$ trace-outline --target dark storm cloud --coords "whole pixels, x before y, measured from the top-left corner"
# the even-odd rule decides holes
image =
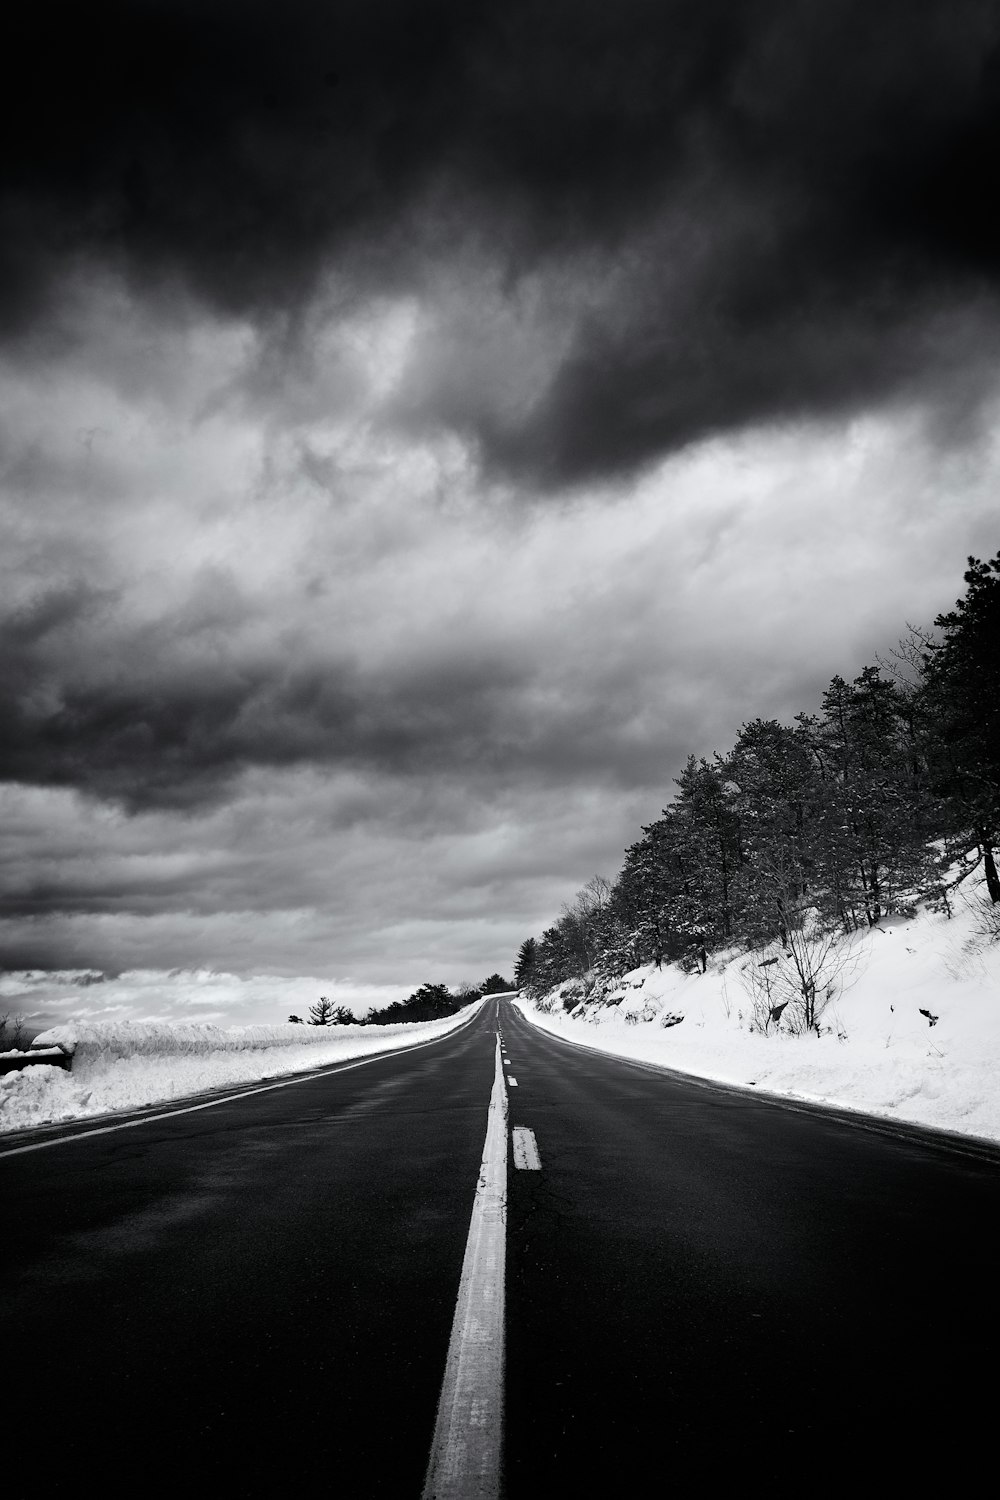
[[[492,662],[421,666],[404,681],[361,676],[352,665],[331,663],[300,668],[269,663],[230,663],[199,675],[178,671],[156,680],[109,678],[48,684],[55,700],[38,705],[4,685],[0,690],[0,779],[44,786],[69,786],[117,801],[132,810],[154,807],[194,809],[230,796],[232,777],[251,766],[277,768],[304,765],[366,769],[368,773],[414,776],[460,773],[465,781],[488,775],[502,780],[514,772],[565,786],[577,780],[634,784],[655,769],[664,753],[662,743],[622,748],[619,706],[613,698],[597,703],[587,697],[549,714],[540,727],[532,722],[530,697],[514,666]]]
[[[418,767],[452,747],[459,758],[464,738],[453,722],[455,694],[464,695],[469,712],[482,723],[487,699],[498,690],[485,671],[477,684],[460,664],[445,682],[430,668],[397,687],[362,679],[349,661],[296,666],[293,659],[242,658],[237,646],[222,660],[200,663],[184,651],[177,619],[168,619],[125,642],[118,640],[111,658],[81,672],[60,628],[79,626],[82,607],[60,598],[42,600],[27,622],[18,616],[0,628],[3,680],[0,686],[0,779],[32,784],[73,786],[138,808],[144,806],[195,807],[220,797],[234,774],[250,765],[283,767],[307,762],[366,764],[374,768]]]
[[[367,774],[417,776],[459,772],[464,779],[520,773],[545,782],[567,783],[580,778],[632,783],[647,773],[663,746],[643,743],[628,752],[616,743],[634,708],[631,683],[584,684],[539,711],[533,692],[537,672],[518,654],[479,642],[473,621],[463,644],[429,648],[418,661],[401,659],[367,672],[347,655],[315,658],[315,642],[287,633],[279,648],[251,650],[238,637],[248,609],[226,575],[213,575],[189,600],[152,624],[132,628],[118,615],[114,593],[84,588],[48,590],[0,622],[0,780],[52,787],[71,786],[130,808],[197,809],[228,798],[233,777],[250,767],[364,768]],[[226,638],[223,652],[214,649],[220,628]]]
[[[39,326],[67,269],[108,262],[150,297],[183,286],[217,310],[263,320],[301,308],[333,268],[341,298],[426,289],[430,267],[465,256],[494,262],[509,291],[530,275],[561,297],[560,361],[526,402],[498,411],[489,379],[470,391],[462,375],[463,348],[444,338],[454,368],[408,398],[407,420],[453,426],[471,435],[487,463],[549,485],[625,470],[704,433],[767,417],[842,409],[897,393],[925,395],[957,365],[976,371],[996,350],[1000,226],[996,174],[1000,143],[1000,7],[995,0],[663,0],[412,3],[120,3],[93,8],[70,3],[27,7],[5,22],[4,160],[0,204],[0,316],[10,337]],[[499,367],[516,357],[501,339],[491,356]]]

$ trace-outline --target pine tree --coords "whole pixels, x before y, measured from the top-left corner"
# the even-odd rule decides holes
[[[735,931],[734,904],[742,859],[738,818],[727,788],[722,761],[711,762],[691,756],[677,782],[678,794],[672,807],[665,813],[669,827],[669,839],[681,886],[664,911],[668,925],[685,939],[690,957],[704,970],[707,948],[730,941]]]
[[[575,952],[567,936],[565,918],[561,918],[552,926],[545,930],[537,942],[535,963],[533,969],[530,992],[535,995],[539,995],[577,975],[578,967]]]
[[[492,994],[505,993],[512,991],[516,986],[497,973],[492,973],[480,987],[479,993],[484,996]]]
[[[514,981],[516,988],[520,990],[528,990],[531,984],[537,953],[536,940],[532,937],[528,937],[520,946],[515,964]]]
[[[905,894],[910,897],[932,882],[928,819],[923,805],[924,789],[914,777],[909,730],[910,712],[895,684],[881,676],[877,667],[867,667],[851,684],[836,675],[823,698],[823,716],[818,720],[799,720],[812,729],[810,742],[824,786],[819,863],[826,891],[845,930],[874,924]]]
[[[954,609],[935,619],[944,639],[929,647],[924,659],[922,696],[928,719],[936,729],[930,752],[937,788],[949,803],[955,833],[968,844],[977,844],[984,866],[988,892],[993,903],[1000,903],[1000,876],[997,869],[997,850],[1000,843],[1000,553],[986,563],[971,556],[964,580],[968,587],[965,597],[957,601]]]
[[[668,810],[659,820],[643,828],[643,837],[626,851],[623,867],[613,887],[610,902],[610,930],[614,946],[608,966],[619,973],[646,963],[654,963],[658,966],[683,954],[688,942],[675,922],[678,903],[690,894],[684,859],[675,846],[676,817]]]
[[[436,1019],[452,1014],[459,1009],[462,1002],[461,998],[453,995],[445,985],[425,983],[405,1000],[394,1001],[380,1011],[370,1011],[365,1019],[365,1024],[393,1024]]]
[[[822,785],[802,728],[793,729],[774,721],[756,720],[744,726],[736,745],[723,764],[733,810],[738,822],[740,843],[739,881],[733,904],[739,932],[751,942],[767,942],[777,936],[786,947],[789,930],[795,925],[798,912],[818,899],[816,885]]]
[[[320,997],[319,1001],[310,1007],[308,1024],[316,1026],[326,1026],[334,1023],[334,1003],[325,997]]]

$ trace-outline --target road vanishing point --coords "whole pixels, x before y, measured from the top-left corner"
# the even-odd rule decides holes
[[[8,1500],[53,1495],[331,1496],[448,1499],[716,1494],[736,1488],[769,1494],[972,1492],[994,1464],[1000,1150],[985,1143],[766,1097],[602,1055],[539,1031],[509,998],[490,998],[465,1026],[439,1040],[269,1085],[116,1118],[0,1137],[3,1214],[0,1339],[6,1401],[2,1483]]]

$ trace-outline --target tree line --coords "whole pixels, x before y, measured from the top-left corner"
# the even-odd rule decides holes
[[[761,718],[745,724],[729,752],[688,758],[670,803],[627,850],[615,881],[594,877],[541,936],[524,941],[516,958],[515,983],[536,995],[589,973],[613,977],[643,965],[673,962],[704,972],[711,952],[738,945],[749,953],[775,952],[761,964],[788,966],[806,1026],[816,1023],[817,948],[830,955],[839,940],[923,899],[948,907],[952,886],[981,868],[990,902],[1000,905],[1000,553],[988,562],[969,557],[965,594],[927,630],[911,628],[895,650],[850,681],[834,676],[816,713],[799,713],[791,725]],[[770,974],[763,993],[771,1001]]]
[[[463,983],[453,991],[443,984],[424,983],[406,999],[397,1000],[380,1010],[371,1007],[365,1015],[359,1019],[346,1007],[323,996],[311,1007],[306,1021],[294,1013],[287,1018],[290,1023],[319,1026],[348,1025],[385,1025],[438,1019],[455,1013],[463,1007],[485,996],[512,990],[514,985],[497,973],[493,973],[478,987]]]

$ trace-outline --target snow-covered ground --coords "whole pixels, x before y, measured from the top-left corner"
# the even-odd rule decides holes
[[[854,940],[834,984],[842,987],[820,1017],[821,1034],[792,1035],[769,1024],[769,1035],[748,1029],[754,1022],[753,994],[747,986],[746,954],[710,961],[706,974],[685,974],[673,966],[641,968],[628,975],[602,999],[577,1001],[571,1015],[556,990],[541,1003],[556,1005],[551,1013],[523,999],[519,1003],[529,1020],[560,1036],[618,1055],[647,1061],[706,1077],[1000,1141],[1000,937],[994,929],[1000,912],[991,912],[979,889],[956,895],[952,919],[921,909],[911,920],[895,916]]]
[[[340,1026],[327,1028],[293,1025],[247,1027],[223,1030],[214,1026],[140,1023],[72,1023],[51,1029],[35,1038],[35,1047],[57,1045],[73,1054],[72,1071],[42,1064],[0,1077],[0,1132],[141,1107],[207,1091],[293,1074],[339,1062],[395,1050],[444,1035],[467,1022],[482,1003],[478,1001],[452,1016],[438,1021],[381,1026]]]

